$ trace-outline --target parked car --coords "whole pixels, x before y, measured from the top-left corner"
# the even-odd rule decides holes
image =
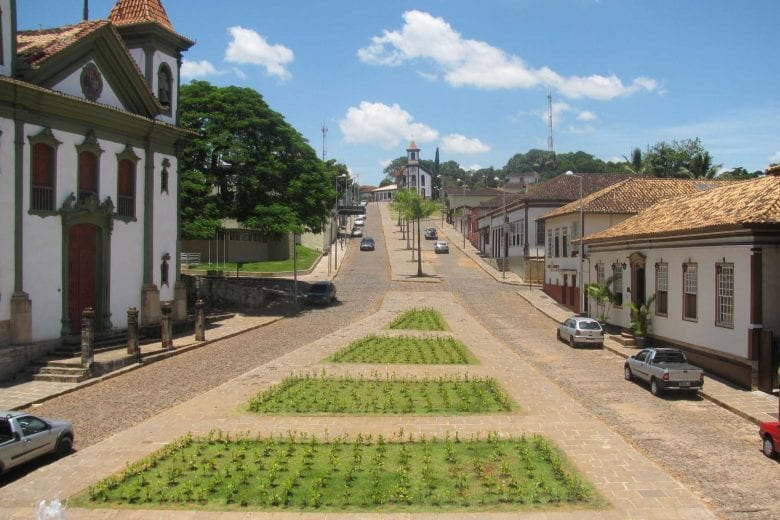
[[[578,345],[595,345],[603,348],[604,337],[604,333],[603,329],[598,321],[592,318],[577,316],[573,316],[562,323],[558,326],[556,334],[559,341],[567,341],[572,348]]]
[[[447,241],[437,240],[434,245],[434,250],[436,254],[445,253],[449,253],[449,249]]]
[[[358,226],[354,226],[351,231],[351,236],[354,237],[362,237],[363,233],[363,228]]]
[[[364,226],[365,222],[365,218],[362,216],[360,216],[355,219],[354,224],[356,226]]]
[[[72,424],[66,421],[42,418],[18,411],[0,411],[0,474],[8,470],[36,458],[53,453],[62,456],[69,454],[72,450],[74,435]]]
[[[778,449],[780,449],[780,423],[779,421],[761,423],[759,429],[759,434],[762,440],[762,451],[766,456],[771,458],[778,456]]]
[[[339,226],[337,229],[337,238],[345,238],[346,236],[346,227],[344,226]]]
[[[374,251],[375,249],[375,242],[373,238],[369,237],[365,237],[361,240],[360,249],[362,251]]]
[[[425,229],[424,234],[426,240],[437,240],[438,236],[436,228],[429,228]]]
[[[310,286],[309,290],[306,296],[306,302],[310,304],[322,304],[326,305],[332,303],[336,300],[336,285],[329,281],[323,281],[321,282],[316,282]]]
[[[689,364],[683,352],[677,348],[646,348],[628,359],[624,365],[624,375],[626,380],[630,381],[636,378],[650,384],[650,390],[653,395],[659,395],[668,389],[680,390],[697,392],[703,385],[703,370],[693,365]]]

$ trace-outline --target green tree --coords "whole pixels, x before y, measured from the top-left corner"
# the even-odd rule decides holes
[[[623,156],[625,160],[623,164],[623,170],[627,173],[638,175],[642,175],[646,174],[649,168],[649,165],[643,156],[640,148],[634,148],[630,158]]]
[[[424,275],[422,271],[421,262],[421,219],[428,217],[438,210],[438,205],[432,200],[423,198],[414,190],[400,190],[397,194],[392,203],[392,207],[399,212],[399,215],[408,222],[415,221],[416,225],[417,260],[418,266],[417,276],[420,277]]]
[[[672,143],[662,142],[657,143],[650,148],[646,154],[645,159],[648,164],[648,173],[658,177],[690,177],[690,168],[696,156],[703,156],[706,152],[698,138],[679,141],[672,141]]]
[[[729,171],[722,172],[718,177],[719,179],[728,180],[745,180],[760,177],[764,173],[758,170],[753,172],[748,172],[745,168],[741,167],[737,167]]]
[[[324,228],[335,196],[333,170],[329,170],[299,133],[265,103],[261,95],[252,89],[236,87],[216,87],[204,81],[196,81],[181,87],[179,108],[181,125],[197,134],[187,145],[182,155],[182,203],[183,229],[205,238],[199,231],[212,228],[214,219],[233,218],[248,228],[259,230],[270,237],[277,237],[289,232],[300,233],[304,231],[321,232]],[[201,214],[203,208],[214,212]]]
[[[711,179],[716,177],[719,170],[722,166],[721,164],[713,164],[709,152],[705,151],[692,156],[687,165],[682,168],[682,172],[687,174],[692,178],[702,178]]]

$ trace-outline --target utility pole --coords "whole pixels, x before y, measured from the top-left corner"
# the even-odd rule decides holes
[[[324,163],[326,159],[326,136],[328,132],[328,128],[323,121],[323,126],[321,127],[322,137],[322,159]]]

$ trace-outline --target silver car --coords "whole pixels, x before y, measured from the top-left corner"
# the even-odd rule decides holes
[[[558,340],[567,341],[572,348],[578,345],[591,345],[603,347],[604,337],[604,332],[600,324],[597,320],[586,317],[573,316],[559,325],[557,331],[557,336]]]
[[[448,244],[446,241],[439,240],[435,242],[434,249],[435,253],[438,254],[445,253],[445,254],[449,253],[449,249]]]
[[[42,418],[18,411],[0,411],[0,474],[31,460],[51,453],[55,453],[60,456],[69,454],[72,450],[74,435],[71,423],[63,421]]]

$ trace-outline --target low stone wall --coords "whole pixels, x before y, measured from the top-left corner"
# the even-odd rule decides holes
[[[32,344],[13,346],[5,346],[0,349],[0,381],[6,381],[15,379],[20,373],[33,362],[58,348],[60,344],[59,340],[56,341],[36,343]]]
[[[239,278],[190,276],[187,281],[188,293],[188,301],[194,302],[196,295],[204,300],[208,308],[239,309],[246,311],[258,311],[267,308],[274,303],[281,301],[292,300],[293,290],[293,281],[286,279],[260,278]],[[298,288],[299,294],[304,294],[308,289],[309,283],[298,281]]]

